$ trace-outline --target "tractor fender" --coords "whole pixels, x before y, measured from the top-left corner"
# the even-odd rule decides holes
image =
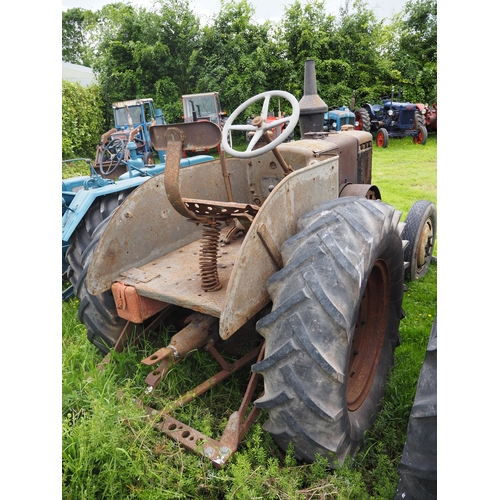
[[[78,225],[97,198],[101,197],[127,189],[137,187],[150,177],[131,177],[133,178],[124,179],[117,182],[93,189],[81,189],[76,194],[68,207],[62,217],[62,238],[63,244],[68,243],[73,233]]]
[[[366,103],[368,104],[364,104],[362,107],[367,110],[372,120],[375,115],[375,110],[373,105]]]
[[[266,281],[282,267],[283,261],[280,250],[284,242],[297,233],[297,223],[301,216],[311,211],[321,203],[338,197],[338,185],[339,171],[338,156],[317,162],[312,162],[306,167],[295,171],[283,179],[268,196],[257,214],[243,242],[229,280],[220,317],[219,332],[222,339],[227,339],[271,301],[266,286]]]

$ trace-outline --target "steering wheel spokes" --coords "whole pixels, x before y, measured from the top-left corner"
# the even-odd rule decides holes
[[[104,147],[101,153],[100,158],[99,165],[100,171],[103,176],[107,176],[113,173],[123,161],[125,153],[125,144],[121,138],[115,138],[107,143]]]
[[[225,151],[235,157],[246,158],[251,158],[266,153],[285,141],[298,122],[300,111],[299,104],[296,98],[289,92],[275,90],[262,93],[255,96],[246,101],[237,108],[231,115],[224,126],[222,137],[222,146]],[[288,101],[292,106],[293,111],[291,115],[283,117],[268,123],[266,121],[268,115],[270,102],[272,97],[282,98]],[[247,149],[243,151],[234,150],[228,143],[229,131],[243,131],[253,135],[250,140]],[[247,108],[252,104],[264,100],[260,115],[255,117],[251,123],[239,125],[233,124],[236,118]],[[256,150],[253,149],[262,136],[270,130],[278,127],[278,131],[284,123],[286,126],[273,141]]]

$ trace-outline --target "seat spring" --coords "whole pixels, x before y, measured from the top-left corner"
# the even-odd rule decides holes
[[[219,280],[217,268],[217,253],[221,230],[221,224],[214,221],[203,225],[203,230],[201,242],[201,249],[199,263],[202,289],[207,292],[219,290],[222,286]]]

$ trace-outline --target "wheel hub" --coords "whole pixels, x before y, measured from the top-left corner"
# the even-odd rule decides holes
[[[418,247],[417,260],[417,266],[419,270],[425,265],[430,253],[432,247],[433,233],[433,229],[432,222],[429,218],[425,224],[421,234]]]
[[[360,407],[370,390],[371,385],[375,376],[383,345],[387,326],[389,302],[389,290],[390,286],[388,269],[384,260],[377,260],[374,265],[367,282],[359,309],[350,353],[346,393],[347,404],[349,411],[355,411]]]

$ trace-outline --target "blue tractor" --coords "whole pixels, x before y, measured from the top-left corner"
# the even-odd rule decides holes
[[[164,161],[163,157],[165,152],[156,152],[151,144],[149,129],[151,125],[166,124],[161,110],[156,108],[152,98],[143,98],[112,103],[113,111],[114,127],[101,136],[101,140],[96,152],[95,165],[99,167],[100,173],[105,178],[118,176],[127,170],[126,161],[126,147],[129,142],[135,143],[137,156],[142,159],[144,165],[154,165],[156,161],[155,156],[159,157],[160,162]]]
[[[330,108],[329,111],[324,114],[324,132],[340,131],[343,125],[352,125],[354,128],[356,124],[356,115],[346,106],[338,108]]]
[[[421,116],[421,112],[415,104],[407,102],[398,102],[394,101],[394,88],[393,86],[391,98],[383,99],[382,104],[364,104],[362,107],[355,110],[356,122],[355,129],[367,131],[374,134],[377,146],[387,148],[389,138],[413,137],[413,143],[425,145],[428,137],[427,130]]]
[[[101,222],[109,216],[127,197],[133,190],[152,177],[163,172],[165,168],[165,152],[160,152],[161,163],[147,163],[147,154],[151,149],[138,145],[131,132],[128,143],[121,139],[120,150],[115,150],[110,147],[105,148],[107,156],[107,163],[102,162],[93,164],[90,159],[80,158],[63,161],[63,163],[70,163],[78,160],[87,162],[91,175],[79,176],[62,180],[62,271],[63,283],[69,281],[70,273],[75,271],[68,267],[68,259],[73,255],[72,263],[79,260],[74,258],[76,254],[80,255],[87,246]],[[213,160],[213,156],[203,155],[181,159],[180,167],[185,167]],[[72,296],[74,291],[71,285],[62,291],[62,299],[65,300]],[[111,172],[115,173],[117,169],[123,166],[126,170],[115,179],[107,178]],[[146,135],[145,128],[141,137],[148,138],[144,144],[149,144],[149,130]],[[126,133],[119,130],[116,134]],[[115,142],[118,136],[110,140]],[[101,175],[104,170],[108,175]],[[96,169],[102,170],[100,175]],[[122,108],[116,107],[115,112]]]

